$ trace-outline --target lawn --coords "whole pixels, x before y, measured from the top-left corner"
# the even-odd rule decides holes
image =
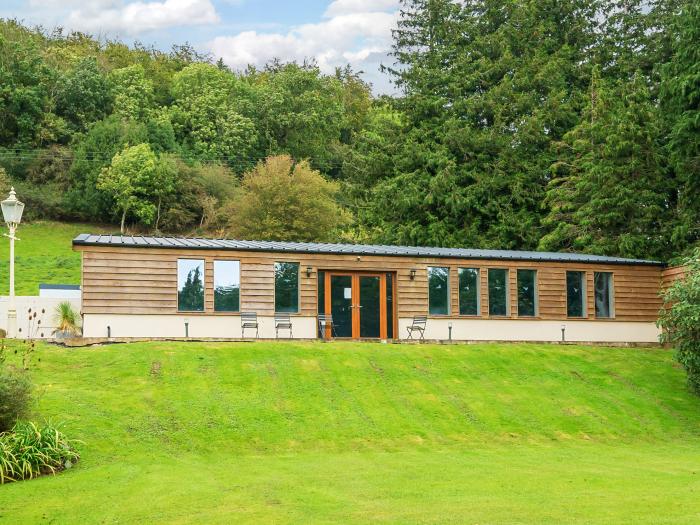
[[[100,233],[106,231],[104,227],[82,224],[73,224],[48,221],[36,221],[31,223],[21,224],[17,231],[17,235],[21,240],[16,242],[15,251],[16,295],[38,295],[40,283],[63,284],[80,284],[80,253],[72,251],[71,240],[80,233]],[[0,283],[0,295],[7,295],[9,291],[8,277],[9,273],[9,242],[5,237],[0,244],[0,275],[3,279]]]
[[[0,521],[10,523],[475,523],[618,523],[700,523],[700,400],[687,392],[683,374],[665,350],[535,345],[389,345],[362,343],[187,343],[155,342],[68,349],[41,344],[35,354],[32,373],[38,388],[37,416],[63,422],[65,433],[83,441],[78,467],[57,476],[0,486]]]

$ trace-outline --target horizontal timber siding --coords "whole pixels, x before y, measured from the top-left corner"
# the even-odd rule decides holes
[[[517,318],[517,269],[532,269],[537,271],[538,306],[536,319],[566,320],[566,270],[586,271],[588,319],[595,319],[593,293],[593,271],[613,272],[616,321],[655,321],[661,304],[659,295],[662,267],[635,265],[487,260],[466,260],[439,258],[329,254],[274,253],[244,251],[96,246],[75,246],[82,253],[83,313],[158,314],[177,314],[177,258],[205,259],[205,314],[213,314],[213,260],[239,260],[241,264],[241,311],[255,311],[260,315],[272,315],[274,311],[274,263],[278,261],[300,262],[300,315],[313,316],[317,312],[317,270],[340,270],[397,272],[397,313],[400,318],[428,314],[427,266],[449,267],[450,273],[450,317],[459,317],[458,268],[478,268],[480,272],[481,317],[488,318],[487,270],[492,267],[509,269],[510,318]],[[311,277],[306,276],[306,267],[312,267]],[[416,269],[415,279],[410,278],[410,269]]]

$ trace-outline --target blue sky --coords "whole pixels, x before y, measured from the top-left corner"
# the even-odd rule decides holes
[[[325,72],[332,72],[335,67],[349,63],[357,70],[363,70],[365,79],[373,84],[376,93],[392,92],[388,77],[378,73],[379,64],[390,64],[391,29],[395,26],[398,15],[398,0],[312,0],[294,1],[272,0],[5,0],[0,3],[0,17],[16,18],[30,25],[43,25],[47,30],[60,26],[67,30],[81,30],[103,38],[120,38],[128,42],[138,41],[166,50],[176,43],[190,42],[198,49],[222,58],[234,69],[242,69],[248,64],[261,65],[273,58],[301,60],[314,57]]]

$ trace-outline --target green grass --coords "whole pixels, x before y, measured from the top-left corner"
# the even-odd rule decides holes
[[[69,349],[40,345],[34,358],[33,375],[38,387],[37,416],[63,421],[67,436],[84,441],[78,466],[59,475],[0,487],[0,523],[478,523],[615,523],[700,523],[700,400],[687,392],[683,375],[667,350],[533,345],[393,345],[338,343],[151,343]]]
[[[17,295],[38,295],[39,283],[64,284],[80,284],[80,253],[72,251],[71,240],[80,233],[99,233],[105,231],[105,227],[82,224],[72,224],[49,221],[37,221],[31,223],[21,224],[17,231],[17,236],[22,240],[15,242],[15,283]],[[9,291],[9,240],[3,236],[0,240],[0,294],[7,295]]]

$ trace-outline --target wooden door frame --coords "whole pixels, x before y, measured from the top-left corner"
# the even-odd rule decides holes
[[[378,277],[380,292],[379,300],[380,332],[380,339],[387,339],[388,328],[387,323],[387,311],[386,278],[388,272],[392,274],[392,325],[394,339],[396,336],[397,325],[396,310],[396,291],[397,285],[396,272],[358,270],[329,270],[319,269],[324,272],[324,311],[332,314],[331,295],[331,276],[351,276],[351,304],[352,312],[351,316],[352,328],[351,339],[361,339],[360,332],[360,277]],[[327,332],[326,337],[332,335]],[[329,326],[325,330],[330,331]]]

